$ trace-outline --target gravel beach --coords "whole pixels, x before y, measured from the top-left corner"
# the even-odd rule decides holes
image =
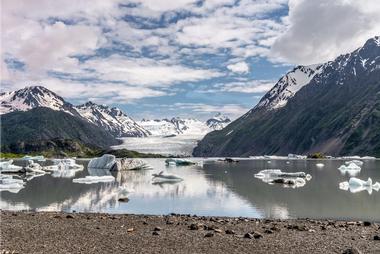
[[[15,212],[1,211],[1,253],[325,253],[380,253],[380,224],[371,222],[339,221],[302,219],[298,220],[271,220],[242,218],[204,217],[174,214],[165,216],[94,214],[77,213],[35,212]]]

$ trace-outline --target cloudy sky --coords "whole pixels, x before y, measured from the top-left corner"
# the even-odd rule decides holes
[[[30,85],[42,84],[76,105],[90,100],[120,107],[136,119],[178,116],[192,116],[204,119],[219,111],[235,118],[255,105],[263,94],[271,88],[282,75],[298,64],[310,64],[328,61],[339,55],[353,50],[361,45],[369,38],[380,34],[380,1],[375,0],[163,0],[53,0],[1,0],[1,91],[13,90]]]

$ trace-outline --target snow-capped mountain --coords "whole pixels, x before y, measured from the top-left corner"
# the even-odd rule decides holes
[[[99,105],[90,101],[86,103],[75,107],[79,114],[84,118],[90,122],[107,130],[117,137],[145,137],[151,134],[123,112],[119,109],[115,107],[109,107],[105,105]]]
[[[232,121],[226,116],[221,114],[222,113],[218,113],[213,117],[211,118],[206,121],[206,124],[210,129],[215,130],[220,130],[222,129]]]
[[[350,53],[339,56],[335,59],[321,65],[307,66],[299,66],[281,78],[274,88],[267,93],[256,107],[220,131],[210,133],[202,140],[194,150],[193,156],[240,156],[266,154],[286,155],[290,153],[301,154],[311,154],[316,152],[333,155],[363,155],[380,156],[380,120],[379,116],[380,108],[380,37],[376,36],[370,39],[361,47]]]
[[[31,86],[16,91],[0,93],[0,114],[4,114],[16,111],[27,111],[34,108],[45,107],[57,111],[63,111],[77,117],[81,117],[87,121],[100,127],[117,137],[144,137],[150,135],[150,133],[140,126],[137,123],[118,108],[113,108],[103,105],[98,105],[91,102],[78,106],[74,106],[64,100],[64,99],[48,89],[42,86]]]
[[[219,130],[225,127],[231,120],[226,116],[224,116],[219,113],[214,116],[214,117],[209,119],[205,122],[192,118],[186,118],[174,117],[171,119],[158,119],[152,120],[142,119],[139,123],[143,128],[147,130],[154,136],[161,136],[184,135],[203,136],[209,132],[215,130]]]
[[[300,66],[302,65],[296,67],[281,78],[275,85],[260,101],[255,108],[263,108],[271,110],[280,108],[285,106],[288,100],[296,94],[303,86],[307,85],[316,74],[321,73],[324,67],[324,64],[316,64],[318,65]]]
[[[72,105],[56,94],[42,86],[30,86],[16,91],[6,92],[0,93],[0,114],[4,114],[9,113],[15,111],[27,111],[33,108],[42,107],[47,107],[54,110],[59,111],[63,111],[71,114],[75,114],[75,110],[73,110]]]

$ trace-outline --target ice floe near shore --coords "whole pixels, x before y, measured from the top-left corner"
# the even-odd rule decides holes
[[[270,184],[283,184],[284,187],[290,187],[295,188],[302,187],[306,184],[306,180],[308,181],[312,179],[311,175],[307,174],[303,172],[283,172],[279,169],[266,169],[260,171],[256,174],[254,176],[259,179],[260,179],[264,182]]]
[[[156,174],[152,174],[153,177],[152,182],[155,183],[167,183],[171,182],[172,183],[184,181],[183,180],[182,178],[175,175],[169,174],[164,174],[164,173],[162,170],[160,173]]]
[[[10,161],[4,161],[0,162],[0,172],[5,173],[12,173],[23,172],[23,168],[19,166],[13,165],[13,160],[8,160]]]
[[[347,191],[349,190],[351,193],[355,193],[360,192],[366,190],[371,195],[373,190],[378,191],[380,190],[380,184],[379,182],[373,183],[371,178],[367,178],[369,179],[366,181],[359,179],[355,177],[352,177],[348,180],[350,181],[342,182],[339,185],[340,190],[341,189]]]
[[[76,183],[87,184],[91,184],[103,182],[114,182],[115,180],[116,179],[112,176],[107,175],[105,176],[87,176],[83,178],[79,178],[73,179],[73,182]]]
[[[357,164],[353,162],[349,162],[349,164],[347,165],[341,165],[338,169],[341,173],[341,174],[345,175],[346,173],[351,176],[355,176],[359,174],[361,170],[361,167],[357,165]]]
[[[0,174],[0,192],[3,191],[8,191],[13,193],[17,193],[22,189],[24,188],[25,184],[23,180],[19,179],[14,179],[13,176]]]
[[[166,165],[171,166],[171,165],[176,166],[182,166],[195,165],[196,163],[192,161],[185,159],[178,159],[170,158],[165,160]]]

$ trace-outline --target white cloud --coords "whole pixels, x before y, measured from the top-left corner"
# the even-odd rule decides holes
[[[171,85],[178,82],[187,82],[203,80],[221,76],[221,73],[213,70],[188,68],[184,66],[167,64],[163,62],[142,58],[131,60],[121,57],[113,56],[106,59],[98,59],[90,60],[85,63],[85,67],[88,68],[95,69],[98,74],[98,77],[104,80],[120,81],[135,85],[152,86],[156,86]]]
[[[272,57],[284,61],[297,64],[306,64],[319,63],[332,60],[339,55],[345,53],[350,52],[359,47],[369,38],[380,34],[380,2],[377,0],[364,0],[360,1],[352,0],[338,0],[334,1],[326,0],[311,1],[303,0],[289,0],[289,16],[284,20],[288,24],[288,28],[274,43],[272,49]]]
[[[274,82],[269,80],[251,80],[253,81],[241,82],[235,82],[224,84],[222,84],[221,89],[223,91],[230,92],[251,93],[265,93],[269,91],[274,85]]]
[[[228,69],[233,72],[240,73],[248,73],[250,68],[249,67],[247,63],[245,62],[237,62],[239,63],[231,64],[227,65],[227,69]]]
[[[247,112],[250,108],[245,107],[241,105],[235,104],[234,104],[212,105],[200,103],[177,103],[173,106],[183,109],[189,109],[196,113],[205,114],[216,113],[220,112],[227,115],[231,116],[231,118],[235,118]]]

